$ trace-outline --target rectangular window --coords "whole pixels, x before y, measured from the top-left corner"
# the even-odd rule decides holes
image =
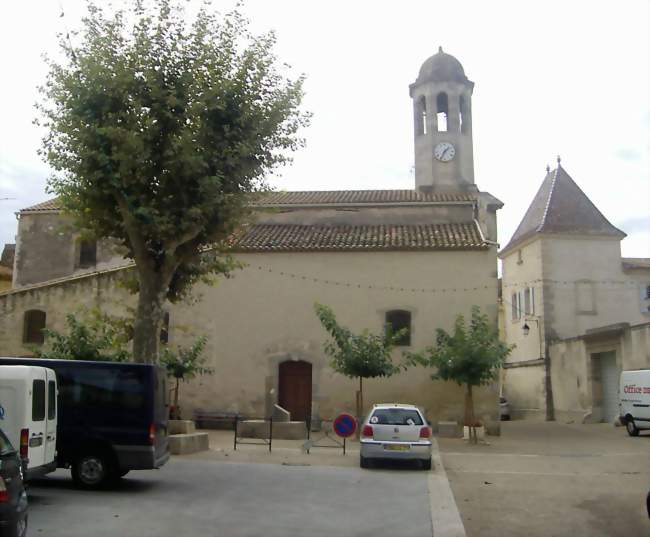
[[[512,293],[511,298],[512,316],[512,320],[516,320],[519,319],[518,295],[518,293]]]
[[[534,288],[529,287],[524,290],[524,302],[523,311],[525,315],[535,315],[534,304]]]
[[[82,240],[79,246],[79,267],[91,267],[96,265],[97,255],[97,245],[96,241]]]
[[[48,381],[48,420],[52,420],[56,418],[56,385],[55,381]]]
[[[411,342],[411,314],[409,311],[401,310],[393,310],[386,313],[385,322],[386,328],[391,334],[395,334],[401,330],[402,332],[399,338],[394,345],[401,346],[410,346]]]
[[[45,418],[45,380],[34,380],[32,388],[32,421],[43,421]]]
[[[645,298],[646,300],[650,299],[650,285],[646,285],[645,290]]]

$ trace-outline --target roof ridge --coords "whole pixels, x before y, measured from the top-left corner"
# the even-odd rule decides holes
[[[557,167],[554,171],[553,179],[552,180],[544,211],[541,221],[539,225],[536,229],[537,232],[541,232],[546,222],[546,220],[554,192],[559,170],[560,168],[559,162]]]

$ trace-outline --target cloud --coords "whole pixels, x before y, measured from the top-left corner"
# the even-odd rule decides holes
[[[634,148],[626,147],[617,149],[614,155],[618,158],[627,161],[637,161],[641,160],[643,156],[642,152]]]
[[[645,216],[643,217],[635,217],[620,221],[617,225],[618,228],[629,234],[637,232],[650,232],[650,216]]]

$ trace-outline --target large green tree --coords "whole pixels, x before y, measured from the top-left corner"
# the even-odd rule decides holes
[[[42,91],[39,120],[46,130],[41,152],[54,171],[48,185],[78,226],[98,237],[110,237],[122,244],[136,266],[138,301],[135,318],[133,351],[136,362],[157,361],[164,300],[180,300],[196,281],[211,274],[229,274],[238,264],[223,251],[225,242],[246,218],[251,194],[264,190],[266,173],[289,160],[288,154],[303,144],[297,131],[308,122],[308,115],[300,111],[303,78],[288,79],[285,65],[279,63],[273,51],[275,40],[273,33],[257,36],[250,33],[247,21],[237,10],[223,16],[215,15],[207,2],[190,21],[179,0],[152,0],[151,4],[135,0],[128,11],[107,12],[91,1],[79,32],[60,38],[64,61],[49,60],[49,75]]]
[[[458,315],[455,320],[453,332],[449,333],[443,329],[436,329],[435,345],[426,348],[424,352],[408,354],[408,359],[410,363],[436,369],[431,375],[431,379],[451,381],[465,387],[465,411],[464,424],[470,427],[472,441],[476,442],[475,428],[477,424],[474,412],[473,387],[488,384],[496,380],[500,369],[505,359],[514,348],[499,340],[497,329],[481,311],[479,307],[473,306],[468,326],[463,315]]]
[[[363,378],[389,377],[400,371],[401,366],[392,362],[392,351],[395,345],[399,343],[403,337],[407,333],[407,329],[402,329],[392,334],[387,326],[383,334],[374,334],[366,330],[359,334],[355,334],[339,324],[333,311],[330,307],[316,303],[315,312],[322,325],[332,338],[324,344],[325,353],[331,358],[331,367],[339,373],[350,378],[359,379],[359,388],[356,398],[356,414],[359,419],[363,419]]]

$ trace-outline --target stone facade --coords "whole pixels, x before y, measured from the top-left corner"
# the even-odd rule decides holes
[[[592,407],[592,392],[588,381],[591,355],[583,344],[562,343],[585,336],[604,327],[625,323],[630,327],[650,322],[650,263],[646,260],[627,260],[621,257],[620,242],[625,234],[613,227],[558,164],[558,170],[550,171],[511,241],[499,254],[502,260],[502,319],[500,323],[503,339],[516,347],[507,361],[503,379],[503,391],[510,403],[512,414],[517,417],[544,418],[546,406],[546,375],[550,364],[553,405],[558,415]],[[631,350],[628,344],[625,358],[617,354],[618,369],[638,364],[649,368],[648,350],[641,345]],[[581,398],[579,403],[572,397],[579,393]],[[576,377],[576,367],[583,373]],[[522,328],[527,325],[527,336]],[[544,359],[548,353],[548,364]]]

